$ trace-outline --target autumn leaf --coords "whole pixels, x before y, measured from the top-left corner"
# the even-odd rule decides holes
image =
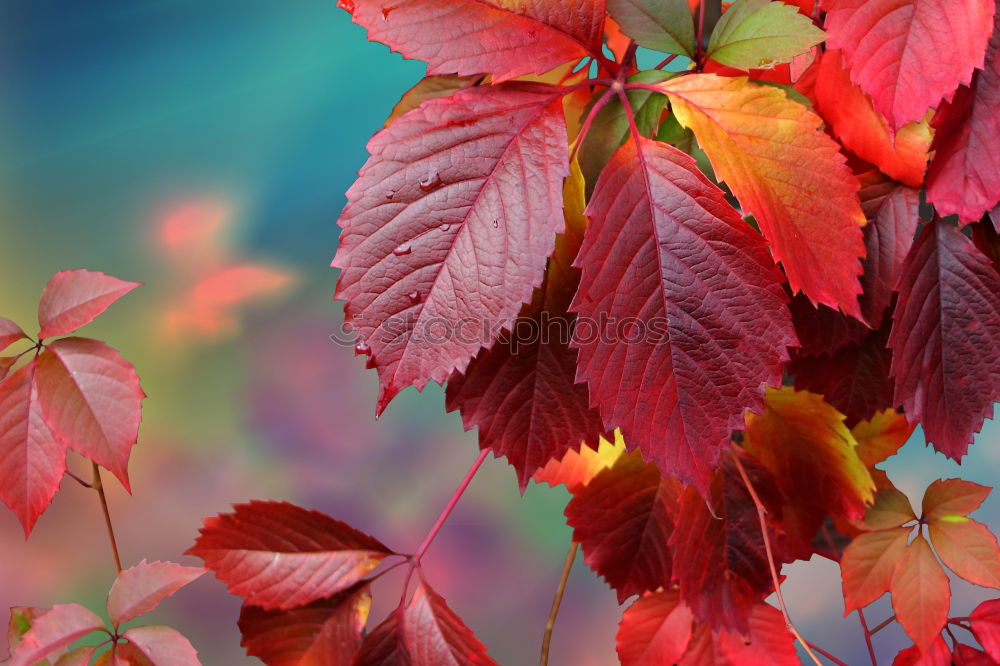
[[[656,666],[676,663],[686,652],[691,637],[693,618],[690,610],[680,599],[679,591],[674,590],[662,590],[639,597],[624,613],[617,634],[617,651],[622,666]]]
[[[566,232],[559,237],[546,271],[543,288],[536,290],[531,302],[523,308],[509,335],[509,344],[496,344],[471,361],[464,375],[456,373],[449,379],[446,394],[446,409],[460,409],[466,429],[478,427],[480,448],[491,449],[496,456],[505,456],[515,469],[522,493],[534,474],[551,460],[560,459],[579,448],[582,443],[596,445],[605,432],[598,412],[590,407],[586,384],[574,384],[577,365],[577,351],[568,347],[575,319],[567,310],[579,280],[579,270],[572,266],[586,228],[582,175],[575,165],[564,187]]]
[[[122,635],[131,645],[156,666],[200,666],[200,662],[197,658],[197,652],[187,639],[175,629],[163,626],[145,626],[132,628],[126,631]]]
[[[910,529],[897,527],[859,534],[845,550],[840,563],[845,607],[845,615],[876,600],[889,590],[893,575],[906,550]]]
[[[804,53],[824,40],[826,34],[795,8],[779,1],[763,0],[737,0],[721,17],[712,32],[705,56],[726,66],[744,70],[755,68],[769,68],[781,63],[791,62],[794,57]]]
[[[91,322],[117,300],[141,284],[136,282],[127,282],[103,273],[85,270],[62,271],[53,276],[44,288],[38,307],[39,339],[68,334]]]
[[[732,631],[719,632],[716,641],[723,656],[734,666],[797,666],[801,664],[797,654],[794,639],[780,611],[767,603],[759,602],[751,608],[748,620],[749,632],[747,637]]]
[[[664,53],[693,57],[695,53],[695,28],[691,10],[687,0],[607,0],[608,12],[623,32],[641,46]]]
[[[939,635],[947,620],[951,594],[948,579],[923,536],[919,534],[906,548],[893,574],[890,586],[893,607],[897,619],[907,634],[921,650],[926,650]]]
[[[956,643],[952,655],[954,666],[995,666],[995,662],[984,652],[963,644]]]
[[[720,178],[728,184],[746,212],[754,216],[768,240],[775,260],[782,263],[793,291],[802,291],[815,303],[822,303],[858,317],[860,259],[864,253],[861,227],[866,223],[857,198],[858,185],[848,169],[836,143],[820,131],[821,119],[807,108],[786,98],[784,92],[772,86],[757,85],[741,78],[725,78],[706,73],[675,78],[661,85],[670,98],[672,111],[683,126],[691,128]]]
[[[393,552],[377,540],[321,513],[300,508],[289,503],[254,501],[234,506],[234,512],[207,519],[195,544],[187,553],[201,558],[234,595],[240,596],[249,604],[268,609],[287,609],[330,596],[351,587]]]
[[[1,351],[17,341],[28,337],[20,327],[14,322],[6,318],[0,317],[0,351]]]
[[[931,521],[953,517],[964,517],[978,509],[993,489],[982,485],[956,478],[944,480],[940,479],[934,481],[926,488],[922,502],[922,513],[924,521]]]
[[[443,665],[466,666],[496,666],[496,662],[487,655],[485,647],[475,637],[472,632],[447,605],[444,599],[432,590],[425,582],[421,582],[402,613],[402,625],[406,644],[414,666],[439,666]]]
[[[85,338],[72,337],[57,340],[47,345],[37,360],[36,386],[44,420],[56,437],[68,447],[111,471],[129,491],[128,462],[132,446],[136,443],[141,415],[141,401],[145,396],[134,368],[113,349],[99,341]]]
[[[158,561],[148,562],[144,559],[138,565],[121,571],[110,589],[107,600],[108,616],[116,627],[156,608],[160,602],[205,573],[204,569],[183,566],[175,563]]]
[[[341,4],[351,13],[353,21],[367,31],[369,40],[383,43],[406,58],[426,61],[428,74],[492,74],[497,82],[530,73],[540,74],[566,62],[599,53],[603,34],[604,0],[583,0],[569,4],[544,0],[527,0],[515,2],[504,0],[398,0],[388,7],[383,0],[354,0]]]
[[[49,611],[34,617],[31,621],[31,627],[23,636],[12,653],[7,666],[35,666],[38,662],[50,658],[56,658],[62,654],[68,646],[78,639],[103,628],[103,623],[100,618],[87,609],[77,604],[57,604]]]
[[[625,451],[625,445],[620,433],[616,431],[613,443],[601,437],[597,449],[584,444],[579,451],[571,449],[560,459],[552,459],[535,473],[533,480],[537,483],[546,483],[553,487],[563,484],[573,493],[577,488],[586,485],[602,471],[613,466]]]
[[[927,439],[937,450],[959,461],[986,418],[992,416],[994,402],[1000,398],[1000,276],[972,243],[954,228],[937,220],[924,229],[908,256],[898,285],[899,293],[889,345],[893,350],[892,371],[896,383],[894,403],[902,405],[911,422],[922,422]]]
[[[898,653],[893,662],[893,666],[952,666],[950,652],[946,642],[939,634],[930,645],[923,649],[915,645],[905,649]]]
[[[400,116],[419,107],[426,100],[449,96],[459,91],[478,85],[483,80],[483,76],[478,74],[463,76],[451,74],[443,74],[424,77],[404,94],[393,108],[383,126],[386,127]]]
[[[411,658],[405,644],[401,618],[403,613],[403,608],[398,608],[371,631],[366,634],[353,662],[353,666],[414,666],[414,662]]]
[[[667,546],[678,515],[678,499],[683,489],[676,480],[662,475],[655,465],[643,463],[637,453],[620,457],[614,466],[599,473],[589,484],[576,490],[566,509],[567,524],[574,529],[573,539],[582,546],[586,563],[616,590],[619,604],[633,595],[669,586],[671,582],[671,554]]]
[[[592,403],[598,406],[607,429],[619,428],[628,446],[638,449],[664,472],[706,490],[709,475],[732,430],[739,427],[744,409],[760,410],[763,386],[780,384],[781,368],[795,339],[784,304],[785,296],[762,241],[739,218],[719,190],[699,172],[693,159],[670,146],[641,138],[622,147],[603,172],[586,211],[591,220],[576,264],[582,268],[582,279],[571,309],[594,328],[601,321],[615,322],[613,336],[599,331],[583,332],[579,322],[574,343],[580,350],[577,378],[588,380]]]
[[[919,188],[923,182],[933,135],[925,119],[909,123],[893,132],[882,115],[873,106],[871,99],[851,81],[850,74],[843,66],[840,51],[828,50],[822,56],[817,67],[812,98],[818,113],[830,126],[835,136],[852,152],[876,166],[885,174],[906,185]]]
[[[976,222],[1000,200],[1000,147],[998,141],[1000,126],[997,110],[1000,106],[1000,15],[998,13],[996,30],[988,48],[983,71],[976,72],[970,87],[961,87],[952,100],[945,101],[932,122],[937,131],[934,144],[935,154],[928,173],[927,198],[942,216],[958,214],[960,223]],[[995,216],[993,225],[1000,225]]]
[[[1000,590],[1000,549],[997,544],[997,540],[987,527],[976,521],[968,518],[949,516],[930,521],[928,527],[929,535],[935,551],[943,563],[957,575],[974,584]]]
[[[892,128],[897,130],[912,121],[920,120],[928,109],[951,95],[960,84],[968,84],[974,69],[982,67],[987,43],[993,30],[995,0],[971,0],[959,3],[948,0],[823,0],[822,7],[827,11],[825,25],[830,49],[840,49],[853,81],[872,97],[874,105],[889,121]]]
[[[993,660],[1000,661],[1000,598],[981,603],[969,616],[969,623],[976,639]]]
[[[358,649],[371,605],[371,595],[367,585],[359,585],[326,599],[321,599],[306,605],[284,610],[267,610],[251,605],[243,605],[238,623],[242,636],[241,644],[250,656],[258,658],[268,666],[337,666],[351,663]]]
[[[339,220],[343,230],[334,265],[342,269],[336,297],[345,301],[345,320],[359,335],[358,353],[369,355],[369,365],[378,369],[381,385],[378,412],[405,386],[445,381],[454,371],[462,372],[481,347],[490,347],[500,331],[509,327],[540,281],[557,232],[563,230],[562,179],[568,175],[566,133],[558,88],[542,84],[509,84],[465,90],[447,98],[431,99],[378,134],[368,145],[371,156],[348,193],[349,202]]]
[[[908,440],[916,426],[909,423],[904,415],[892,409],[887,409],[877,413],[870,419],[860,421],[852,429],[852,434],[858,443],[857,452],[859,457],[871,473],[878,488],[892,487],[884,471],[874,466],[895,455]]]

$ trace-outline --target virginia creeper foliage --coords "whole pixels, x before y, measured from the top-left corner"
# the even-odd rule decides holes
[[[327,515],[281,502],[250,502],[207,520],[190,552],[245,602],[238,621],[247,653],[272,666],[483,666],[497,662],[423,575],[421,559],[487,454],[508,459],[522,492],[530,481],[566,486],[572,496],[564,513],[586,564],[608,583],[624,607],[616,648],[623,666],[798,664],[797,649],[821,662],[791,622],[780,588],[782,565],[818,555],[840,564],[845,612],[857,611],[870,643],[862,609],[889,593],[897,622],[914,643],[898,654],[895,664],[1000,663],[1000,600],[986,601],[966,617],[952,617],[949,573],[985,588],[1000,589],[1000,548],[987,526],[970,517],[991,490],[959,479],[937,480],[925,490],[919,513],[879,465],[898,451],[919,424],[935,450],[960,462],[1000,398],[1000,17],[997,0],[415,0],[339,0],[368,38],[427,65],[427,77],[405,94],[375,137],[340,217],[337,292],[355,348],[379,377],[378,414],[405,388],[446,382],[446,407],[478,432],[481,455],[421,545],[408,554]],[[138,425],[141,390],[132,367],[97,340],[64,338],[135,286],[98,273],[75,271],[58,274],[42,294],[37,343],[10,320],[0,319],[0,348],[28,341],[33,358],[0,358],[0,494],[29,531],[60,483],[67,446],[110,470],[128,487],[127,463]],[[168,628],[117,629],[201,573],[178,565],[144,563],[121,574],[107,602],[115,648],[131,663],[196,664],[193,647]],[[12,611],[21,631],[10,663],[88,664],[94,650],[63,654],[70,643],[103,625],[89,610],[70,605]],[[370,624],[371,581],[399,565],[406,571],[398,607]],[[661,65],[640,72],[638,47],[661,53]],[[966,628],[979,646],[961,644],[948,625]]]

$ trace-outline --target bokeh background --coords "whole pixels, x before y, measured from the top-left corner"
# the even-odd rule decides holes
[[[111,509],[126,566],[145,558],[198,563],[185,555],[203,519],[250,498],[283,499],[328,512],[405,551],[414,549],[477,454],[475,433],[464,433],[457,414],[445,414],[440,387],[402,393],[378,422],[373,419],[376,379],[351,352],[328,339],[341,323],[340,307],[331,300],[336,274],[328,266],[337,244],[336,218],[365,155],[364,147],[404,90],[421,78],[423,67],[368,41],[333,0],[61,0],[0,1],[0,314],[30,326],[41,287],[59,269],[86,268],[145,283],[84,332],[108,341],[136,365],[148,394],[139,442],[132,455],[133,496],[109,480]],[[505,666],[537,663],[538,645],[570,537],[562,515],[566,491],[532,485],[522,497],[507,463],[489,460],[425,559],[429,579]],[[98,610],[115,575],[95,494],[68,479],[27,543],[12,513],[0,509],[0,607],[81,601]],[[612,593],[577,560],[555,631],[553,665],[612,666],[619,609]],[[806,636],[852,665],[867,660],[855,616],[844,619],[837,566],[819,559],[791,567],[785,593],[795,619]],[[205,577],[164,604],[152,621],[172,624],[189,636],[208,666],[259,663],[244,656],[235,624],[240,604],[213,578]],[[993,485],[1000,461],[1000,427],[990,421],[961,468],[926,449],[919,431],[902,454],[886,463],[891,477],[917,503],[930,480],[957,476]],[[374,621],[398,600],[399,578],[389,574],[377,586]],[[955,581],[954,614],[963,615],[989,593]],[[886,663],[908,641],[896,627],[877,635],[877,650]],[[991,497],[977,517],[1000,528],[1000,497]],[[873,625],[892,614],[884,598],[868,616]],[[88,466],[71,458],[71,468],[85,475]]]

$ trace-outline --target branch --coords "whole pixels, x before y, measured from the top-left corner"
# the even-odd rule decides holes
[[[816,656],[810,646],[802,637],[794,626],[789,616],[780,587],[780,583],[773,555],[765,517],[767,512],[733,448],[730,452],[742,479],[756,507],[770,570],[778,602],[787,628],[806,651],[817,666],[823,666]]]
[[[580,545],[574,541],[571,545],[566,558],[559,583],[557,587],[543,637],[541,652],[540,666],[547,666],[551,641],[554,625],[562,600],[570,573]]]
[[[90,484],[98,493],[111,546],[117,572],[120,574],[122,570],[122,565],[111,520],[107,501],[100,473],[100,469],[97,463],[93,463],[93,482]]]

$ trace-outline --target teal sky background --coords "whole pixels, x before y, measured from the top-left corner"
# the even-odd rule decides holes
[[[28,324],[43,283],[58,270],[86,267],[146,283],[83,333],[109,341],[137,366],[148,394],[140,443],[133,453],[134,496],[112,488],[111,502],[126,564],[145,558],[183,561],[202,518],[252,498],[287,499],[351,522],[402,551],[415,547],[476,455],[475,433],[464,433],[457,415],[444,413],[442,390],[407,391],[374,422],[375,378],[351,352],[327,340],[340,321],[340,307],[331,301],[336,274],[329,267],[339,233],[335,221],[366,154],[363,148],[403,92],[423,75],[423,67],[370,42],[333,0],[90,0],[9,0],[0,4],[0,314]],[[566,492],[534,486],[521,498],[509,466],[490,460],[427,557],[428,577],[505,666],[536,663],[542,629],[570,537],[563,520]],[[224,203],[231,212],[225,243],[231,260],[266,263],[296,276],[296,286],[277,298],[239,310],[240,326],[223,337],[187,339],[167,345],[158,337],[161,311],[195,278],[154,241],[157,224],[176,202],[207,200]],[[10,512],[0,509],[0,606],[83,602],[100,609],[100,596],[113,578],[95,497],[66,482],[27,544]],[[619,611],[613,594],[578,561],[555,634],[553,665],[606,666],[616,663],[613,642]],[[843,619],[837,566],[819,560],[790,567],[786,596],[802,632],[852,665],[866,657],[855,617]],[[239,604],[207,576],[165,604],[153,619],[173,624],[190,636],[208,666],[259,663],[243,656],[235,626]],[[961,468],[925,448],[919,435],[885,468],[916,505],[930,480],[959,476],[992,486],[1000,466],[1000,427],[991,421]],[[988,594],[956,581],[954,614],[963,615]],[[388,576],[377,592],[374,620],[398,599],[399,580]],[[885,663],[909,641],[893,628],[877,638]],[[978,518],[1000,526],[1000,499],[991,496]],[[868,619],[875,624],[891,614],[883,598]]]

